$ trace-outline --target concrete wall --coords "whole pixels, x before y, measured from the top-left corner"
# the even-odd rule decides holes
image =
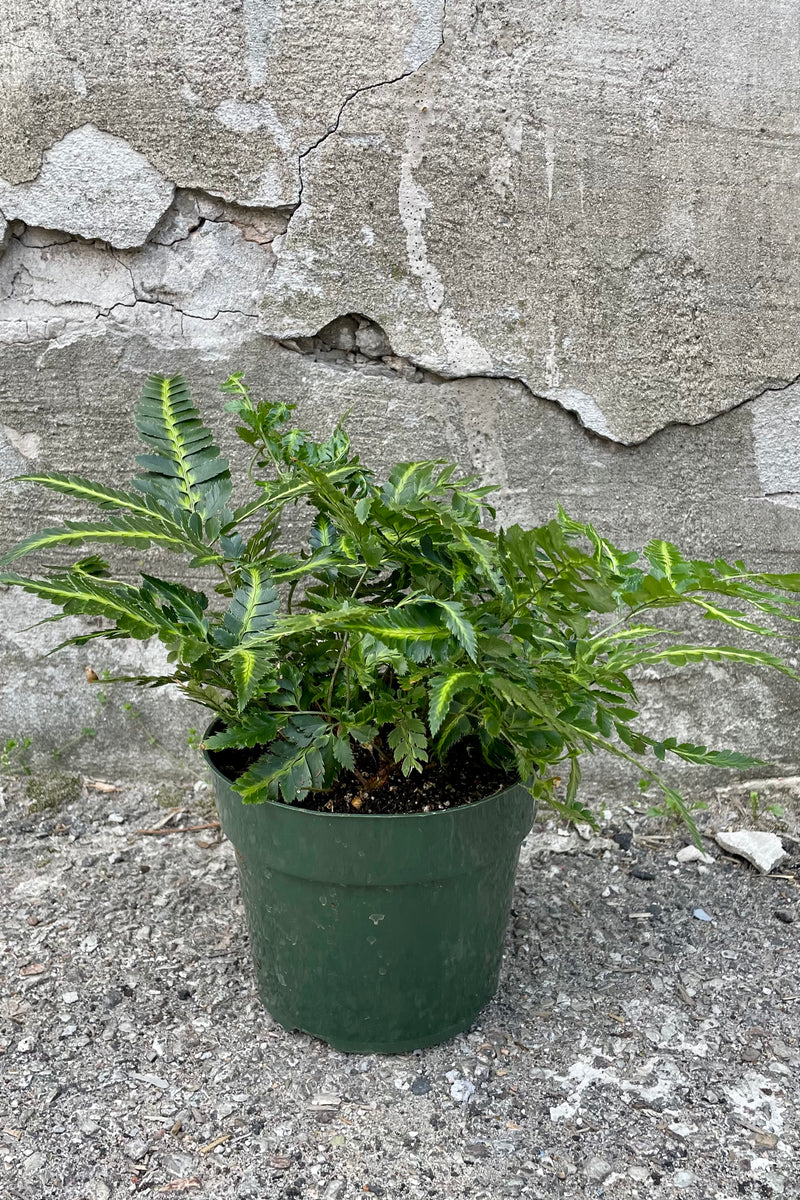
[[[452,455],[499,483],[502,520],[545,520],[557,499],[628,545],[662,534],[695,553],[746,557],[759,566],[796,571],[800,522],[800,288],[798,26],[794,0],[729,0],[722,6],[683,0],[336,0],[101,0],[89,13],[75,0],[31,0],[0,16],[0,412],[0,477],[43,465],[124,480],[131,470],[131,410],[145,373],[183,369],[228,440],[217,387],[230,371],[244,368],[257,391],[297,400],[303,421],[322,432],[348,408],[355,437],[371,465],[404,456]],[[0,593],[0,741],[13,733],[31,736],[41,752],[70,743],[87,723],[99,731],[68,752],[85,770],[171,772],[186,755],[185,726],[203,722],[168,696],[138,695],[135,718],[116,699],[100,706],[82,671],[157,660],[158,648],[108,646],[40,660],[62,627],[23,628],[45,612],[17,594]],[[655,673],[643,686],[654,728],[739,744],[796,770],[797,692],[789,683],[715,669]],[[13,483],[0,492],[0,546],[66,511],[58,500]]]

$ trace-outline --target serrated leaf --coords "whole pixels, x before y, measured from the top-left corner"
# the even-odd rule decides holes
[[[269,571],[264,567],[257,564],[243,566],[240,572],[241,585],[234,594],[229,608],[222,618],[225,630],[236,643],[244,644],[251,642],[254,637],[265,632],[274,626],[280,603],[278,594]]]
[[[241,715],[238,722],[229,724],[217,733],[208,736],[204,742],[205,748],[214,751],[232,748],[251,748],[270,745],[276,738],[288,719],[287,714],[248,710]]]
[[[166,503],[207,518],[224,508],[231,493],[231,480],[227,461],[221,456],[191,399],[186,381],[180,374],[170,377],[157,375],[149,378],[144,385],[136,412],[136,428],[143,442],[157,453],[139,456],[138,461],[145,471],[133,482],[138,489]]]
[[[476,661],[476,633],[474,627],[464,614],[464,606],[461,602],[436,599],[430,597],[429,600],[440,608],[444,615],[444,620],[447,627],[472,660]]]
[[[110,516],[105,523],[68,521],[61,527],[46,528],[30,536],[4,555],[0,561],[0,565],[5,565],[33,552],[59,545],[78,544],[93,542],[128,546],[133,549],[146,549],[151,545],[156,545],[177,553],[196,553],[197,545],[176,526],[167,526],[161,521],[150,516],[128,515]],[[208,561],[219,561],[219,556],[210,551]]]
[[[124,635],[137,639],[146,639],[157,633],[170,632],[168,623],[159,611],[145,601],[137,589],[121,584],[112,584],[83,574],[71,575],[67,573],[62,575],[54,574],[47,579],[31,579],[12,574],[0,574],[0,583],[17,586],[62,608],[62,615],[96,615],[115,621]]]
[[[414,770],[420,770],[428,759],[426,730],[422,721],[414,717],[407,717],[389,732],[387,741],[394,753],[395,761],[399,763],[403,773],[406,777]]]
[[[432,736],[436,736],[441,728],[449,711],[454,696],[459,692],[480,682],[480,677],[473,671],[456,671],[446,676],[440,675],[432,677],[429,684],[429,727]]]
[[[242,712],[257,691],[270,670],[277,671],[278,667],[273,655],[263,648],[252,650],[241,647],[236,650],[231,660],[231,670],[236,689],[238,712]],[[277,690],[277,682],[274,687],[268,690]]]
[[[280,739],[256,763],[235,782],[234,787],[246,803],[258,803],[268,799],[277,800],[281,798],[289,804],[302,800],[312,788],[322,787],[324,783],[325,769],[319,741],[305,747]]]
[[[681,666],[690,662],[715,661],[729,661],[755,665],[768,666],[795,679],[799,679],[798,673],[776,656],[760,651],[753,651],[738,647],[716,647],[689,645],[679,645],[638,653],[615,655],[609,662],[615,671],[624,671],[635,665],[652,664],[663,662]]]
[[[354,771],[355,763],[349,738],[335,738],[332,742],[332,753],[337,762],[345,769],[350,771]]]

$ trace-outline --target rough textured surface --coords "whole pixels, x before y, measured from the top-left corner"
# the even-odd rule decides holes
[[[12,1200],[105,1200],[171,1191],[223,1200],[352,1200],[364,1194],[394,1200],[549,1200],[605,1195],[622,1200],[793,1198],[800,1145],[796,971],[798,842],[779,878],[761,878],[743,864],[679,865],[672,855],[683,839],[655,832],[632,814],[566,854],[538,853],[535,831],[520,866],[499,992],[470,1032],[438,1048],[394,1058],[348,1056],[271,1023],[254,991],[232,848],[212,829],[147,837],[137,830],[171,825],[152,793],[134,786],[103,793],[96,782],[51,795],[48,809],[18,784],[7,788],[0,818],[0,927],[2,931],[0,1190]],[[202,787],[160,796],[174,825],[204,825],[214,817]],[[726,823],[735,815],[727,802],[712,815]],[[712,919],[703,923],[691,914],[700,905]]]
[[[450,455],[499,485],[502,520],[546,520],[558,499],[628,546],[660,533],[702,556],[746,557],[764,568],[795,569],[800,521],[799,342],[797,25],[791,0],[725,7],[558,0],[531,5],[511,0],[345,0],[242,0],[79,5],[36,1],[0,13],[0,474],[6,479],[32,464],[127,477],[132,449],[130,411],[145,371],[186,369],[210,412],[219,413],[218,382],[244,367],[265,392],[297,399],[303,421],[322,431],[347,408],[364,458],[378,467],[400,456]],[[652,723],[742,747],[796,771],[798,695],[790,683],[714,669],[655,674],[643,682]],[[36,658],[44,633],[27,640],[25,670],[48,746],[71,741],[78,712]],[[3,629],[0,738],[25,732],[31,708],[18,702],[19,635],[25,615],[0,596],[12,624]],[[0,494],[0,548],[62,511],[54,497],[12,487]],[[144,696],[154,724],[174,728],[175,705]],[[63,660],[64,678],[83,663]]]

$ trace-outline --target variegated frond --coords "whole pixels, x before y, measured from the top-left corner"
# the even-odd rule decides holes
[[[137,461],[145,471],[134,480],[137,488],[161,501],[205,518],[221,512],[231,495],[231,482],[228,464],[214,444],[212,432],[205,426],[191,399],[186,381],[180,374],[170,377],[157,375],[149,378],[143,388],[136,413],[136,426],[140,439],[156,453],[138,456]]]

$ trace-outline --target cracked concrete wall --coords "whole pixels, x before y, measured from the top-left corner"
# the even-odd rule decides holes
[[[32,464],[125,478],[131,469],[131,409],[144,373],[185,368],[209,412],[220,415],[219,381],[245,367],[255,387],[298,400],[302,417],[321,432],[348,408],[356,439],[371,464],[441,452],[499,483],[502,520],[546,520],[557,499],[628,545],[660,533],[703,555],[742,556],[774,569],[796,569],[800,515],[799,168],[798,25],[794,0],[734,0],[718,9],[681,0],[632,5],[618,0],[340,0],[150,0],[121,3],[35,0],[0,12],[0,473],[6,480]],[[140,769],[143,729],[81,684],[86,651],[41,661],[54,627],[23,634],[35,608],[9,593],[0,594],[0,737],[32,734],[43,749],[68,742],[88,723],[100,732],[73,752],[87,769]],[[789,683],[716,669],[654,675],[643,683],[652,725],[748,748],[796,770],[797,694]],[[8,483],[0,496],[0,546],[65,513],[56,498]],[[181,729],[199,716],[149,694],[135,706],[173,749],[149,746],[144,769],[171,771],[186,745]],[[154,649],[122,650],[126,669]],[[117,645],[112,645],[97,662],[116,668]]]

